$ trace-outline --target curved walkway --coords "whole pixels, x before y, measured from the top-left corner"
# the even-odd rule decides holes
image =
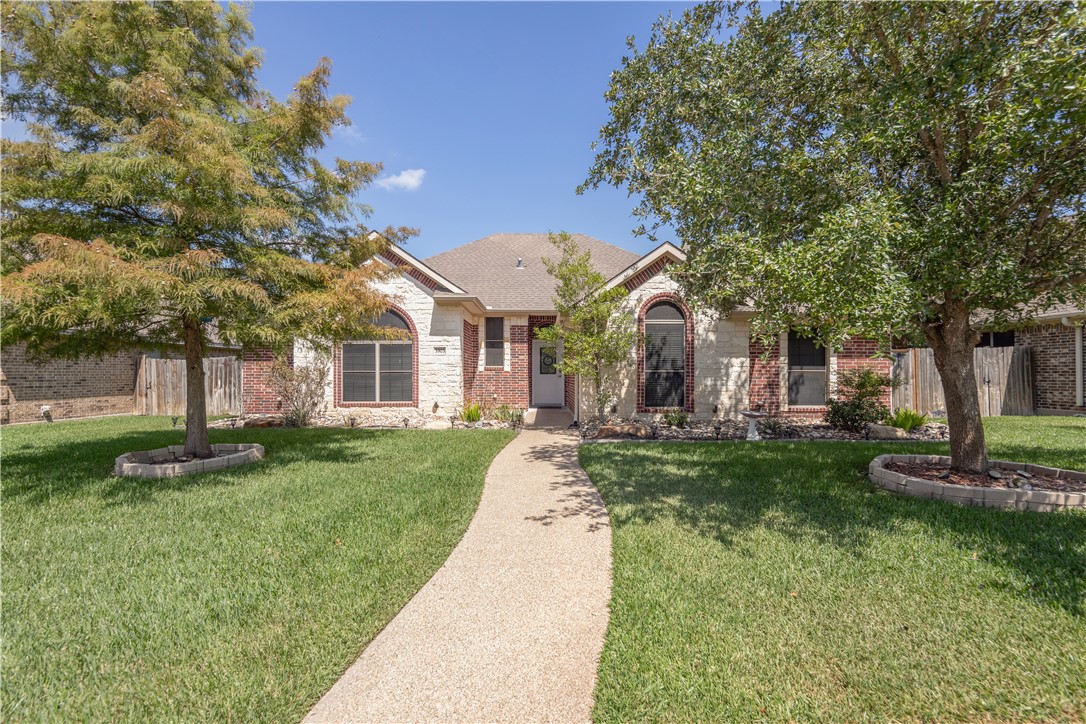
[[[540,409],[537,419],[502,450],[489,467],[479,508],[463,538],[444,565],[370,645],[309,714],[306,721],[589,721],[597,666],[608,619],[611,576],[611,532],[603,501],[577,462],[577,435],[566,430],[568,413]]]

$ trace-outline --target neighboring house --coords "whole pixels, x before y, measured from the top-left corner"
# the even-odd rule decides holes
[[[991,333],[991,343],[1030,347],[1034,406],[1037,414],[1065,415],[1086,412],[1084,397],[1084,377],[1086,373],[1086,347],[1083,328],[1086,323],[1086,308],[1071,305],[1060,305],[1035,316],[1030,323],[1002,333]]]
[[[409,340],[355,340],[334,350],[326,395],[327,408],[372,421],[393,423],[437,417],[445,420],[470,401],[492,406],[568,408],[578,418],[590,416],[595,405],[588,385],[558,372],[553,363],[563,352],[535,339],[535,329],[557,322],[552,300],[555,284],[541,260],[558,255],[545,234],[496,234],[421,261],[395,245],[379,259],[402,272],[380,288],[396,301],[381,322],[408,332]],[[619,372],[613,416],[625,418],[645,417],[680,409],[697,418],[736,417],[741,409],[751,407],[790,416],[821,417],[839,370],[870,364],[888,373],[891,361],[873,357],[878,347],[872,340],[849,340],[840,352],[827,351],[793,334],[781,335],[780,341],[767,351],[750,339],[750,309],[719,319],[692,311],[664,270],[686,257],[680,249],[666,242],[643,257],[582,234],[573,237],[613,287],[623,287],[628,294],[623,310],[645,333],[646,343],[630,351],[629,363]],[[270,352],[248,353],[243,376],[243,409],[246,414],[278,412],[280,403],[266,383]],[[312,351],[298,343],[291,357],[296,365],[312,361]]]

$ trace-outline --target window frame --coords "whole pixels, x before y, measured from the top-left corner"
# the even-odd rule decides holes
[[[641,380],[643,405],[646,410],[686,410],[689,406],[687,384],[689,348],[689,332],[688,327],[690,323],[688,312],[671,298],[664,298],[651,301],[646,307],[641,320],[644,339],[642,350],[642,371]],[[649,331],[651,327],[664,327],[665,329],[678,331],[681,348],[678,358],[681,363],[681,369],[650,367],[650,336]],[[677,375],[680,383],[676,386],[679,396],[677,404],[652,404],[664,402],[661,400],[650,400],[650,389],[655,391],[657,387],[650,387],[649,380],[652,375]],[[653,310],[662,307],[670,307],[679,314],[679,319],[649,319]]]
[[[394,316],[401,322],[393,327],[404,330],[408,335],[408,339],[384,339],[352,340],[343,342],[339,349],[339,403],[347,405],[378,406],[414,406],[417,393],[416,366],[417,362],[417,336],[413,326],[406,315],[398,310],[390,309],[384,314]],[[407,370],[385,370],[384,375],[407,376],[409,393],[406,399],[384,400],[381,395],[382,381],[381,359],[383,349],[395,346],[409,346]],[[374,382],[373,387],[373,399],[347,399],[346,392],[348,375],[372,374]],[[348,346],[355,347],[373,346],[373,370],[348,370],[346,366],[346,350]]]
[[[483,345],[484,368],[504,368],[505,362],[505,317],[486,317],[484,320]],[[491,337],[491,321],[497,322],[498,335],[495,339]],[[497,355],[496,362],[492,357],[492,353]]]
[[[829,382],[830,360],[829,350],[825,346],[819,347],[812,338],[799,336],[794,330],[788,330],[786,337],[787,348],[786,355],[786,369],[785,402],[788,408],[825,407],[829,396]],[[821,374],[823,394],[820,401],[800,401],[797,393],[797,401],[793,401],[793,374]],[[822,366],[793,363],[794,352],[800,343],[811,344],[822,354]]]

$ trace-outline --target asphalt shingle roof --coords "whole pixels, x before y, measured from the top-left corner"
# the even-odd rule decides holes
[[[553,309],[554,278],[549,275],[542,262],[543,257],[556,259],[559,255],[546,233],[503,233],[492,235],[425,259],[425,264],[469,293],[478,297],[485,306],[496,309],[545,310]],[[589,251],[594,266],[608,279],[622,271],[639,259],[639,255],[582,234],[572,234],[573,238],[582,250]],[[517,267],[518,259],[522,260],[522,268]]]

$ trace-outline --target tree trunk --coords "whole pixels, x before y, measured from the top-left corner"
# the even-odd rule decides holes
[[[951,468],[971,472],[985,472],[989,468],[975,374],[974,351],[979,335],[969,326],[969,312],[960,306],[945,314],[942,324],[928,326],[926,336],[934,354],[934,361],[941,378],[948,420],[951,454]]]
[[[202,330],[198,320],[187,317],[183,320],[186,364],[186,425],[184,454],[200,458],[208,458],[212,456],[208,435],[203,362],[204,352]]]

